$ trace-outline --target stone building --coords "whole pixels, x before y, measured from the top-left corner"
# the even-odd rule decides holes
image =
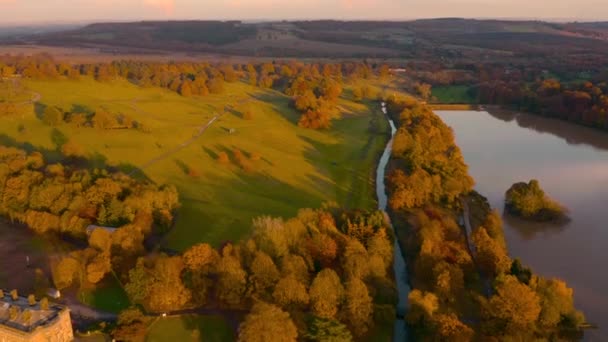
[[[63,342],[74,341],[69,309],[66,307],[49,303],[45,305],[35,301],[30,302],[29,298],[19,297],[13,298],[11,294],[5,291],[0,291],[0,342]]]

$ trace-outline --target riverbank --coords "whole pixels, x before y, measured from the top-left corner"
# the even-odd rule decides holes
[[[393,334],[393,341],[398,342],[409,341],[408,327],[405,321],[405,316],[407,309],[407,301],[410,291],[409,277],[405,260],[405,256],[395,229],[390,221],[390,217],[386,215],[394,235],[393,254],[393,267],[398,296],[398,300],[396,304],[396,317]],[[378,209],[386,214],[388,200],[385,183],[387,166],[390,160],[392,151],[393,139],[396,132],[396,128],[393,122],[387,113],[386,105],[383,101],[382,106],[382,112],[386,117],[390,126],[390,138],[387,143],[384,151],[378,162],[378,166],[376,170],[376,193],[378,201]]]
[[[585,339],[604,341],[608,336],[602,328],[608,326],[608,296],[604,290],[608,285],[608,277],[596,271],[603,268],[608,256],[606,249],[605,204],[608,199],[608,191],[599,184],[608,184],[608,135],[599,131],[563,121],[519,112],[506,111],[490,112],[437,112],[443,121],[451,127],[472,175],[476,181],[475,189],[486,196],[491,207],[499,209],[509,255],[520,260],[539,275],[549,278],[563,279],[573,290],[573,298],[577,308],[583,311],[588,321],[599,326],[599,330],[585,331]],[[519,180],[537,178],[546,192],[568,208],[569,222],[532,222],[504,214],[505,190]]]

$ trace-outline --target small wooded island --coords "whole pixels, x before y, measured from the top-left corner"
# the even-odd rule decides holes
[[[505,207],[508,213],[525,219],[543,222],[552,221],[562,221],[568,219],[566,208],[546,195],[540,186],[538,181],[534,179],[527,183],[523,182],[519,182],[512,185],[506,193],[505,200]]]

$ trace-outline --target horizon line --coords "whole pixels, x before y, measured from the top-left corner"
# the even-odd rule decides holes
[[[73,20],[45,20],[4,22],[0,23],[0,27],[28,26],[47,25],[72,25],[83,24],[106,23],[152,22],[168,22],[191,21],[237,21],[253,23],[275,22],[288,21],[286,22],[303,21],[328,21],[351,22],[369,22],[373,21],[398,22],[404,22],[420,20],[459,19],[470,20],[483,20],[526,21],[553,22],[565,23],[574,22],[608,22],[608,19],[594,18],[558,17],[516,17],[482,16],[474,17],[446,16],[430,17],[420,16],[422,17],[394,18],[337,18],[333,17],[321,18],[233,18],[226,17],[222,18],[174,18],[170,19],[164,18],[139,18],[117,19],[108,18]]]

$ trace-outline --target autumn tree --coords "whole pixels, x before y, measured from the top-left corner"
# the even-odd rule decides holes
[[[538,295],[526,285],[519,282],[516,277],[510,275],[506,275],[497,279],[496,294],[491,297],[484,309],[483,314],[485,321],[485,326],[493,335],[503,333],[514,333],[520,331],[527,331],[532,328],[539,317],[542,309]]]
[[[250,267],[251,273],[250,281],[256,292],[261,295],[265,294],[267,290],[271,289],[279,279],[280,275],[278,270],[272,259],[264,252],[257,251]]]
[[[344,294],[344,289],[338,276],[334,270],[327,268],[319,272],[313,281],[310,288],[310,299],[313,313],[317,316],[330,319],[335,317],[342,302]]]
[[[253,306],[252,310],[246,317],[239,327],[238,336],[238,341],[245,342],[296,342],[298,335],[298,331],[289,314],[275,305],[259,302]]]
[[[345,302],[343,315],[353,331],[358,335],[364,335],[372,324],[373,306],[373,301],[364,282],[357,278],[352,278],[346,283],[345,292]]]
[[[64,257],[58,263],[53,270],[53,278],[56,288],[60,290],[69,287],[78,276],[81,269],[80,264],[77,260],[71,257]]]
[[[301,308],[306,306],[309,302],[309,297],[306,286],[296,279],[295,275],[292,274],[279,280],[276,285],[272,296],[275,302],[283,308]]]
[[[416,83],[414,87],[414,89],[419,96],[425,101],[429,99],[432,93],[431,89],[431,85],[426,83]]]
[[[81,158],[86,156],[86,153],[83,147],[75,141],[71,139],[61,146],[61,151],[64,156],[71,158]]]
[[[64,119],[64,115],[62,111],[56,107],[52,106],[47,106],[44,110],[42,115],[42,119],[45,124],[52,126],[56,126],[62,123]]]
[[[181,276],[184,266],[183,260],[180,256],[170,257],[162,256],[156,260],[152,274],[153,278],[150,285],[147,302],[147,306],[151,311],[158,312],[177,310],[181,308],[191,300],[191,293],[184,285],[182,281]]]
[[[473,232],[472,239],[477,252],[477,257],[476,259],[481,269],[484,273],[492,276],[496,276],[509,270],[511,266],[511,261],[505,248],[498,242],[489,237],[484,227],[480,227]]]
[[[238,306],[244,298],[247,284],[247,273],[242,267],[241,262],[237,256],[231,253],[226,251],[227,247],[224,247],[223,254],[218,264],[217,294],[219,299],[226,304],[230,306]]]

